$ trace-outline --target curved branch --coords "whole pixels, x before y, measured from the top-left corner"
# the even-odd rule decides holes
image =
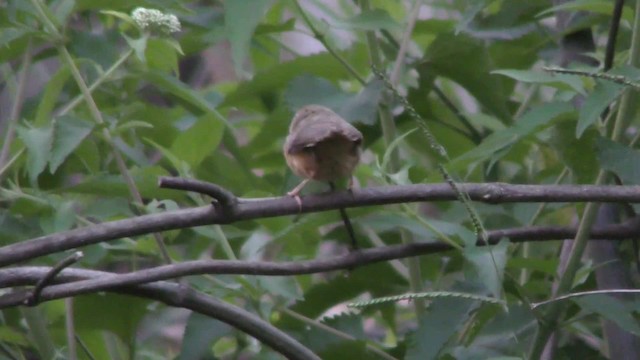
[[[320,359],[317,355],[286,333],[265,321],[245,310],[201,293],[183,285],[162,282],[136,286],[122,287],[110,291],[157,300],[171,306],[185,308],[212,317],[235,327],[259,340],[290,359]],[[2,270],[4,275],[11,277],[13,286],[34,284],[52,269],[48,267],[23,267]],[[91,270],[71,269],[65,269],[54,279],[56,283],[78,281],[78,284],[84,280],[118,276],[111,273]],[[24,301],[25,291],[21,291],[8,294],[0,297],[0,307],[14,306],[19,305],[19,301]],[[44,288],[40,295],[40,301],[47,301],[68,296],[63,292],[57,290],[60,285],[55,285]]]
[[[110,240],[168,230],[212,224],[220,224],[253,219],[332,210],[343,208],[426,201],[456,201],[457,196],[448,184],[422,184],[402,186],[384,186],[305,196],[301,209],[295,199],[287,197],[252,199],[239,199],[232,213],[222,211],[213,206],[206,206],[148,215],[104,223],[44,236],[30,240],[12,244],[0,248],[0,266],[4,266],[40,256]],[[587,201],[640,203],[640,186],[541,185],[515,185],[496,183],[488,184],[459,184],[460,190],[468,195],[471,200],[494,204],[518,202],[578,202]]]
[[[373,263],[435,253],[452,250],[451,246],[439,242],[433,243],[422,242],[402,245],[396,245],[358,250],[341,256],[303,261],[281,262],[225,260],[207,260],[189,261],[146,269],[123,274],[117,274],[55,286],[56,292],[63,293],[66,297],[126,286],[137,285],[191,275],[210,274],[262,275],[273,276],[310,274],[345,269],[351,269]],[[521,242],[533,239],[540,242],[574,237],[576,230],[575,228],[553,226],[504,229],[488,232],[489,244],[494,244],[507,237],[513,242]],[[592,230],[592,240],[620,240],[630,238],[640,232],[640,216],[620,224],[597,227]],[[20,285],[19,278],[17,283],[14,273],[18,268],[0,269],[0,289]],[[484,242],[479,241],[478,245],[483,246]]]

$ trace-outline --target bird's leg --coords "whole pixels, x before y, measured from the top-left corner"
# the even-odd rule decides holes
[[[353,190],[354,184],[354,177],[352,176],[349,177],[348,186],[348,190],[351,191]]]
[[[304,187],[310,180],[311,179],[305,179],[298,185],[293,189],[286,194],[294,198],[298,205],[301,212],[302,208],[302,201],[299,195],[300,192]]]

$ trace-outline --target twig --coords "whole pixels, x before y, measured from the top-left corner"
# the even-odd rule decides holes
[[[73,264],[83,257],[83,252],[77,251],[72,254],[61,261],[53,267],[51,269],[48,273],[37,282],[31,294],[25,301],[25,305],[30,306],[34,306],[38,304],[40,295],[43,289],[52,282],[55,277],[65,268]]]
[[[237,197],[230,191],[216,184],[211,183],[194,179],[171,177],[160,177],[158,181],[158,186],[162,188],[166,188],[180,190],[185,190],[207,195],[218,201],[223,207],[232,207],[238,202]]]
[[[572,293],[561,296],[551,299],[536,303],[531,303],[531,309],[535,309],[541,306],[547,305],[555,302],[573,298],[594,295],[605,294],[603,295],[614,294],[640,294],[640,289],[608,289],[604,290],[598,290],[579,292]]]
[[[614,59],[617,36],[620,24],[621,17],[624,4],[624,0],[615,0],[614,9],[612,13],[608,37],[606,45],[603,68],[605,72],[612,68]]]

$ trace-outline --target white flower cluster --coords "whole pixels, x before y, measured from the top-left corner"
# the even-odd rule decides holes
[[[172,14],[166,14],[156,9],[150,9],[139,7],[132,12],[132,18],[140,28],[147,30],[157,29],[163,32],[168,33],[177,32],[181,30],[181,26],[180,22],[176,16]]]

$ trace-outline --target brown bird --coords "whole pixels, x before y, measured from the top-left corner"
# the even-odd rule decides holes
[[[349,177],[349,189],[353,184],[352,174],[359,161],[363,136],[358,130],[329,108],[319,105],[306,105],[296,112],[290,126],[288,135],[284,145],[284,154],[287,163],[294,173],[305,179],[297,186],[287,193],[301,205],[301,201],[298,195],[302,189],[310,180],[327,181],[331,184],[337,179]]]

